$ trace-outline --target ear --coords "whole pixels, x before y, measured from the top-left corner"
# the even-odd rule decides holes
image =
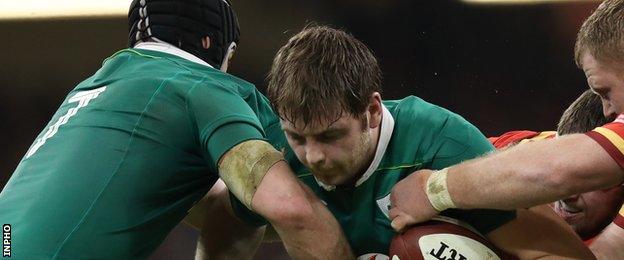
[[[369,104],[367,110],[368,113],[370,117],[369,123],[369,127],[371,128],[375,128],[379,126],[381,124],[383,108],[382,107],[382,103],[380,93],[376,92],[374,92],[369,98]]]

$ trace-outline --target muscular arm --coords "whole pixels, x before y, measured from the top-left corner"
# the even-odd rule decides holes
[[[571,195],[614,186],[623,181],[620,167],[599,144],[586,135],[574,134],[551,140],[526,144],[478,159],[466,162],[450,168],[447,179],[448,188],[454,203],[460,208],[488,208],[509,209],[533,206],[557,200]],[[467,193],[471,196],[462,196]]]
[[[586,135],[580,134],[573,134],[554,139],[524,144],[480,158],[468,161],[449,168],[446,180],[447,188],[455,207],[464,209],[481,208],[506,209],[524,208],[542,204],[583,192],[611,187],[621,183],[624,178],[620,167],[608,153],[595,141]],[[423,170],[406,178],[395,185],[391,197],[393,207],[390,212],[394,229],[401,230],[411,224],[427,220],[438,213],[432,206],[425,193],[427,180],[433,171]],[[412,194],[423,194],[416,197]],[[414,192],[414,187],[418,187]]]
[[[522,259],[594,259],[593,255],[571,228],[546,205],[542,205],[529,209],[519,209],[517,212],[517,218],[512,221],[489,233],[487,236],[490,241],[499,248]]]
[[[296,259],[351,259],[353,256],[347,241],[337,221],[329,211],[314,194],[297,180],[287,164],[283,161],[271,162],[277,152],[266,143],[254,141],[255,143],[246,142],[238,145],[227,152],[219,162],[220,175],[232,193],[252,210],[261,215],[273,226],[281,238],[289,254]]]
[[[337,222],[321,202],[305,187],[296,180],[284,162],[280,162],[273,166],[262,181],[252,201],[254,210],[268,219],[273,226],[264,241],[276,241],[281,238],[284,243],[289,254],[296,259],[349,259],[354,258],[342,231]],[[233,213],[226,187],[219,180],[211,190],[190,212],[184,221],[188,224],[201,230],[197,248],[196,259],[252,259],[265,233],[265,227],[254,227],[237,219]],[[295,193],[286,186],[293,185],[302,193]]]
[[[344,234],[337,221],[320,200],[297,180],[285,162],[279,162],[272,167],[262,181],[252,201],[254,210],[263,216],[270,222],[281,238],[289,254],[296,259],[353,259],[354,257]]]

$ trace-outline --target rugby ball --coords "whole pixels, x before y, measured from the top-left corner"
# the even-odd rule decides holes
[[[490,242],[467,225],[452,219],[437,219],[413,226],[407,229],[404,233],[396,235],[392,240],[389,251],[389,255],[392,259],[411,260],[479,260],[483,259],[492,260],[497,260],[518,259],[507,254],[498,249]]]

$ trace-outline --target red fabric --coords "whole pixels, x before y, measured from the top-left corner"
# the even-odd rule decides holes
[[[585,134],[595,140],[612,157],[620,167],[624,169],[624,154],[618,148],[618,147],[607,138],[598,132],[594,130]],[[624,139],[624,114],[621,114],[616,118],[614,122],[607,124],[601,127],[608,129],[612,131]],[[613,223],[620,227],[624,229],[624,216],[622,216],[622,210],[615,216]],[[592,238],[588,243],[586,242],[588,246],[593,240]]]
[[[588,239],[587,239],[583,241],[584,244],[589,247],[593,242],[595,240],[596,236],[593,237]]]
[[[526,130],[520,131],[513,131],[507,132],[497,137],[489,137],[488,140],[493,144],[496,149],[500,149],[516,143],[522,140],[534,137],[540,134],[539,132],[530,131]]]
[[[624,216],[622,216],[619,212],[618,214],[613,221],[613,223],[619,226],[619,227],[624,229]]]
[[[595,130],[590,131],[585,134],[596,141],[616,162],[624,170],[624,155],[620,149],[618,149],[617,144],[612,143],[609,139],[600,133]],[[619,121],[622,115],[613,122],[608,124],[601,127],[608,129],[612,131],[620,137],[624,138],[624,122]]]

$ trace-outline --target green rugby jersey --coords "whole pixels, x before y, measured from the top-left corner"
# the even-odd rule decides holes
[[[21,161],[0,196],[0,223],[12,225],[12,258],[17,259],[144,259],[159,245],[169,232],[186,214],[188,209],[205,194],[217,179],[217,163],[222,154],[238,143],[252,139],[264,139],[264,127],[279,123],[264,96],[251,84],[235,77],[182,57],[189,54],[177,49],[168,53],[146,49],[125,49],[107,59],[96,73],[72,90]]]
[[[493,147],[477,128],[458,115],[442,108],[426,102],[419,98],[411,96],[401,100],[385,101],[379,140],[375,156],[368,169],[357,181],[355,187],[331,187],[319,182],[301,164],[289,148],[279,126],[275,125],[267,130],[269,141],[278,147],[285,147],[287,159],[301,181],[308,185],[327,206],[341,225],[356,255],[363,255],[367,253],[378,253],[387,254],[391,240],[395,233],[391,227],[388,216],[390,191],[397,182],[418,169],[441,169],[484,154],[493,151]],[[516,217],[514,211],[483,210],[446,210],[442,215],[458,219],[471,225],[482,234],[486,234]],[[253,225],[262,225],[267,223],[233,198],[233,207],[238,217]]]

